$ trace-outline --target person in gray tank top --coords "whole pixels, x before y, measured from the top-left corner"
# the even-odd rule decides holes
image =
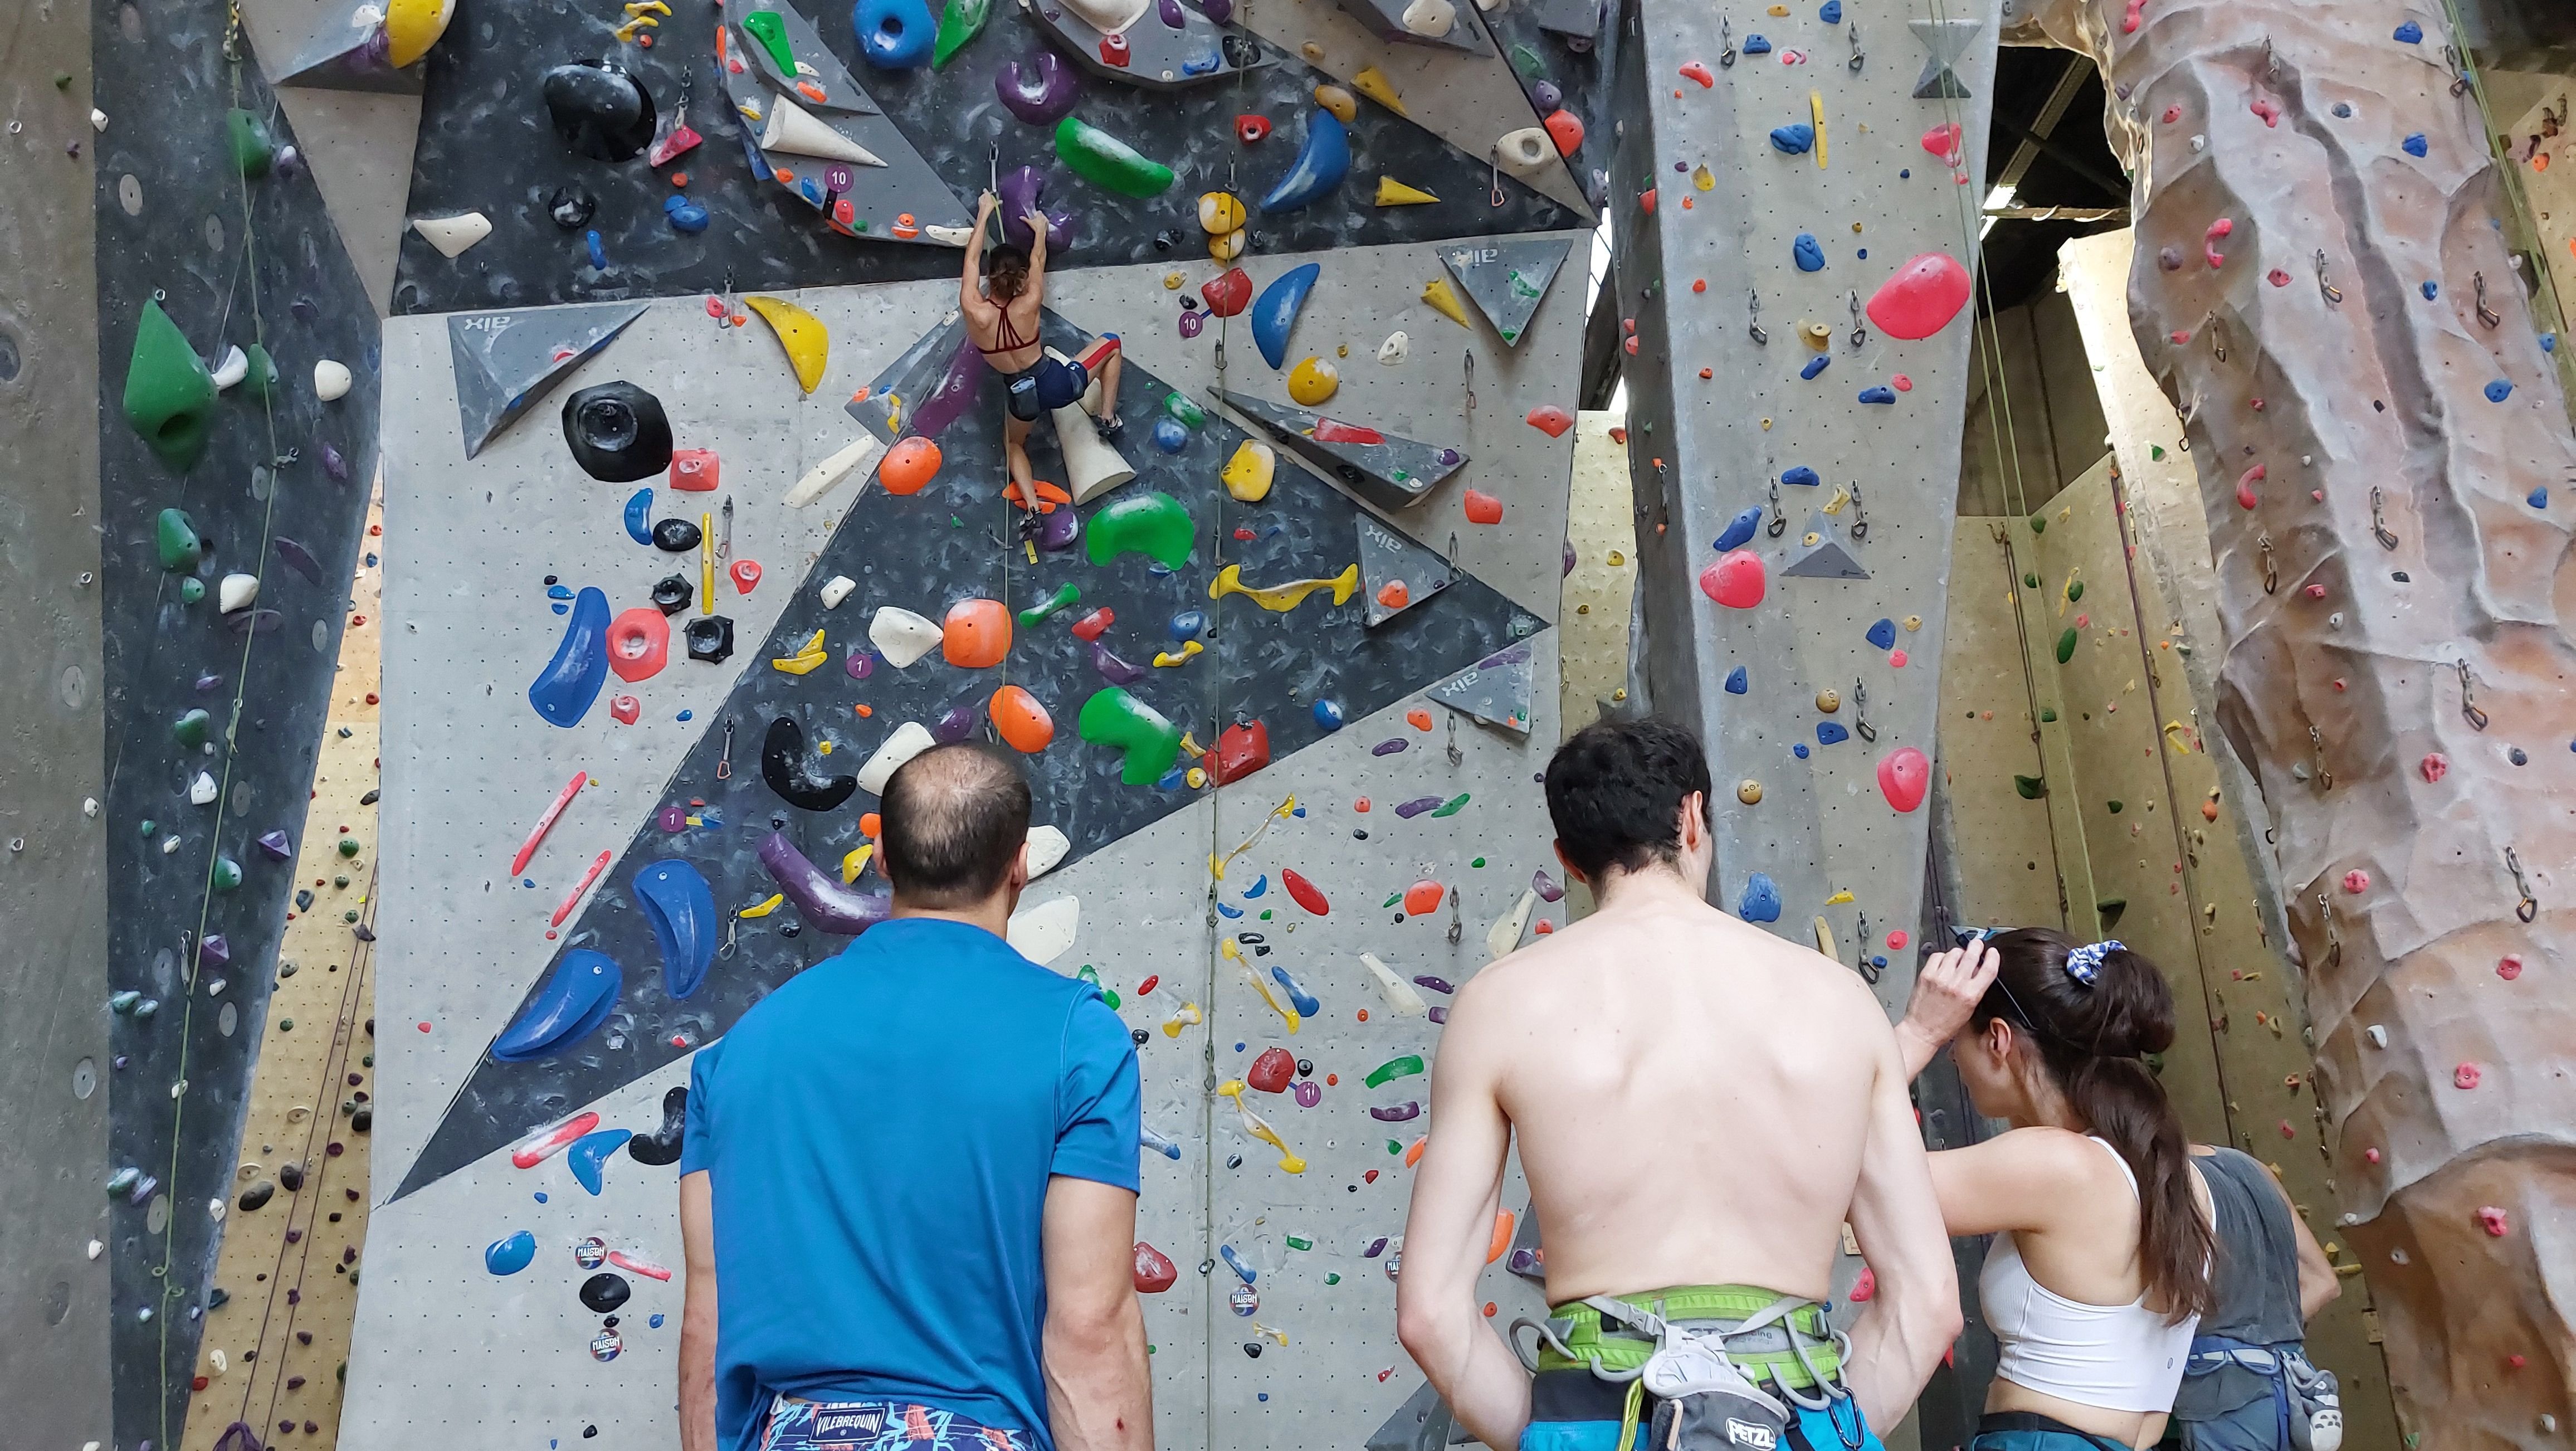
[[[2211,1197],[2217,1256],[2212,1282],[2214,1305],[2199,1326],[2163,1445],[2186,1451],[2335,1451],[2341,1442],[2342,1420],[2335,1378],[2309,1364],[2303,1350],[2304,1323],[2341,1292],[2332,1265],[2269,1171],[2254,1158],[2231,1148],[2194,1145]]]

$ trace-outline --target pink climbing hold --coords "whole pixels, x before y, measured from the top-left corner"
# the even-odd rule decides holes
[[[2439,783],[2447,773],[2449,766],[2447,759],[2442,753],[2434,752],[2428,754],[2422,759],[2419,769],[2426,783]]]
[[[1885,943],[1890,951],[1901,951],[1907,946],[1910,940],[1910,934],[1901,928],[1888,932]]]
[[[2349,871],[2343,876],[2341,886],[2346,893],[2358,895],[2368,890],[2371,883],[2370,875],[2364,870],[2356,868]]]
[[[1963,158],[1962,148],[1964,129],[1959,123],[1944,123],[1927,130],[1921,138],[1922,149],[1953,167],[1960,165]]]
[[[1479,525],[1499,525],[1504,518],[1504,504],[1500,498],[1470,487],[1464,491],[1463,508],[1469,522]]]
[[[2146,0],[2126,0],[2121,30],[2125,34],[2133,34],[2140,28],[2142,15]]]
[[[2258,96],[2249,105],[2249,110],[2263,119],[2268,128],[2277,128],[2281,113],[2279,104],[2267,97]]]
[[[2162,119],[2165,124],[2175,124],[2182,118],[2183,108],[2177,104],[2168,106],[2163,113]]]
[[[1697,60],[1692,60],[1679,67],[1679,73],[1685,78],[1693,81],[1705,88],[1713,88],[1715,80],[1714,74],[1704,62]]]
[[[2208,266],[2213,269],[2222,268],[2226,260],[2224,254],[2217,250],[2216,243],[2230,236],[2233,230],[2232,218],[2221,217],[2212,223],[2206,231],[2204,238],[2204,255]]]
[[[1847,1297],[1853,1303],[1866,1303],[1873,1299],[1877,1288],[1874,1271],[1871,1267],[1864,1265]]]
[[[1760,556],[1748,549],[1736,549],[1705,565],[1699,576],[1699,585],[1704,594],[1720,605],[1736,609],[1752,609],[1761,603],[1767,591],[1767,570]]]
[[[1891,380],[1892,386],[1900,393],[1910,392],[1914,386],[1913,381],[1908,374],[1898,373]]]
[[[2524,965],[2519,955],[2507,954],[2500,959],[2496,971],[2500,979],[2510,981],[2517,980],[2522,973]]]
[[[1893,809],[1900,813],[1910,813],[1920,807],[1928,791],[1931,764],[1923,752],[1913,746],[1904,746],[1892,751],[1880,760],[1877,767],[1877,779],[1883,795]]]
[[[1546,433],[1551,437],[1562,437],[1575,423],[1574,415],[1564,408],[1554,405],[1543,405],[1530,411],[1525,420],[1529,425]]]
[[[2286,287],[2291,280],[2291,274],[2284,269],[2274,268],[2267,275],[2267,281],[2276,288]]]
[[[2381,1162],[2382,1158],[2381,1152],[2376,1146],[2365,1148],[2363,1155],[2366,1162],[2375,1165]]]
[[[1891,651],[1888,658],[1891,668],[1898,669],[1906,668],[1910,658],[1908,652],[1900,648]]]
[[[2250,511],[2257,507],[2258,501],[2252,485],[2267,478],[2267,467],[2258,463],[2246,470],[2237,481],[2235,496],[2240,507]]]
[[[1867,303],[1866,313],[1884,332],[1899,339],[1917,340],[1933,336],[1958,315],[1971,296],[1972,284],[1968,271],[1944,252],[1921,253],[1901,266]]]
[[[2491,1237],[2504,1237],[2510,1233],[2510,1223],[2507,1211],[2498,1206],[2481,1206],[2475,1212],[2480,1225]]]
[[[2463,1062],[2456,1067],[2454,1073],[2454,1085],[2463,1090],[2471,1090],[2478,1087],[2482,1077],[2482,1073],[2478,1065],[2472,1062]]]

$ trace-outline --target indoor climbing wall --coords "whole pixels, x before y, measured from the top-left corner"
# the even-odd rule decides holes
[[[1717,777],[1718,860],[1713,901],[1847,962],[1901,1007],[1921,895],[1943,614],[1969,352],[1978,198],[1994,56],[1994,5],[1890,7],[1861,0],[1803,0],[1796,5],[1624,9],[1612,191],[1615,305],[1625,334],[1646,682],[1652,707],[1702,730]]]
[[[868,837],[885,776],[934,740],[982,739],[1016,754],[1036,790],[1035,880],[1011,931],[1030,957],[1097,982],[1134,1031],[1146,1080],[1139,1252],[1165,1445],[1440,1444],[1447,1425],[1392,1334],[1403,1217],[1445,1001],[1484,963],[1564,919],[1537,777],[1558,737],[1559,611],[1594,176],[1588,114],[1609,36],[1586,8],[1185,3],[947,6],[935,21],[874,0],[847,11],[778,4],[481,17],[430,52],[412,205],[388,329],[386,648],[376,1176],[342,1437],[362,1451],[431,1435],[676,1442],[667,1387],[681,1297],[675,1178],[690,1057],[786,977],[832,955],[887,910]],[[955,315],[958,244],[984,186],[1050,214],[1044,343],[1089,368],[1093,391],[1034,427],[1035,511],[1005,496],[1004,397]],[[1498,1315],[1530,1310],[1538,1240],[1514,1181],[1486,1290]]]

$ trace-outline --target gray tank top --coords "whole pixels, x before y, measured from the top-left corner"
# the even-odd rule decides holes
[[[2212,1198],[2217,1255],[2213,1276],[2214,1307],[2201,1321],[2198,1332],[2260,1345],[2302,1341],[2304,1330],[2299,1306],[2297,1244],[2285,1199],[2263,1164],[2240,1151],[2220,1146],[2213,1155],[2198,1160]]]

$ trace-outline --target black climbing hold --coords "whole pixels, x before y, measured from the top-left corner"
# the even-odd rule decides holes
[[[602,1272],[591,1277],[582,1284],[578,1292],[581,1301],[585,1307],[597,1313],[606,1314],[614,1311],[630,1298],[632,1291],[630,1283],[621,1275],[611,1272]]]
[[[703,616],[690,621],[686,627],[687,652],[690,660],[708,663],[723,663],[733,651],[733,622],[726,616]]]
[[[1165,229],[1155,232],[1152,243],[1157,252],[1169,252],[1177,241],[1177,233],[1171,229]]]
[[[352,1113],[350,1127],[354,1133],[370,1133],[372,1126],[372,1107],[362,1106]]]
[[[381,794],[379,790],[372,788],[360,798],[360,806],[371,806],[377,804]]]
[[[1258,1359],[1262,1352],[1263,1346],[1259,1341],[1243,1343],[1243,1349],[1249,1358]]]
[[[308,889],[298,890],[295,896],[298,911],[310,910],[314,899],[312,892]]]
[[[1243,1158],[1240,1154],[1230,1154],[1225,1165],[1230,1169],[1238,1169],[1242,1166]]]
[[[688,1091],[684,1085],[667,1090],[662,1103],[662,1123],[657,1133],[637,1134],[628,1140],[628,1152],[633,1159],[646,1165],[661,1166],[676,1163],[682,1153]]]
[[[241,1193],[236,1202],[239,1209],[245,1212],[253,1212],[265,1206],[274,1196],[276,1185],[265,1179],[252,1184]]]
[[[858,787],[855,775],[843,775],[820,779],[811,774],[805,759],[805,734],[795,717],[782,715],[772,721],[765,736],[761,757],[762,780],[782,799],[806,812],[830,812],[845,803]]]
[[[668,553],[686,553],[698,549],[703,533],[697,524],[676,515],[655,522],[651,532],[656,547]],[[663,606],[667,614],[686,607],[689,601],[685,592],[678,606]],[[657,587],[655,597],[657,605],[661,604],[662,591]],[[687,582],[681,581],[683,590],[688,590]]]
[[[1131,1041],[1138,1047],[1144,1046],[1150,1041],[1150,1034],[1144,1029],[1131,1029]]]
[[[2512,765],[2519,767],[2527,764],[2529,755],[2520,747],[2509,748],[2508,757]]]
[[[1201,305],[1199,299],[1193,294],[1184,294],[1180,300],[1181,307],[1186,311],[1198,311]]]
[[[779,936],[783,938],[793,939],[801,934],[802,924],[796,920],[790,919],[782,922],[776,930]]]
[[[541,92],[558,136],[576,153],[595,160],[615,163],[631,159],[651,143],[656,127],[656,110],[649,92],[636,78],[607,61],[588,60],[554,67],[544,77]]]
[[[684,576],[673,574],[656,583],[651,594],[652,602],[666,616],[674,616],[686,610],[694,601],[694,586]]]
[[[278,1171],[278,1180],[282,1187],[291,1193],[298,1192],[303,1186],[305,1175],[301,1163],[290,1163],[280,1167]]]
[[[579,390],[567,399],[562,413],[565,436],[575,460],[591,477],[613,483],[631,482],[663,472],[672,460],[672,436],[667,417],[657,397],[626,380],[615,380]]]
[[[548,205],[549,212],[556,225],[568,231],[585,228],[596,212],[598,201],[588,190],[577,187],[567,186],[556,189],[549,198]]]
[[[1228,61],[1239,69],[1250,69],[1261,60],[1261,51],[1249,38],[1229,33],[1221,39],[1220,46]]]
[[[206,1307],[209,1311],[223,1307],[229,1302],[229,1292],[220,1287],[215,1287],[209,1290]]]
[[[2124,913],[2128,904],[2125,898],[2110,898],[2097,901],[2097,912],[2103,932],[2107,932],[2114,928]]]

